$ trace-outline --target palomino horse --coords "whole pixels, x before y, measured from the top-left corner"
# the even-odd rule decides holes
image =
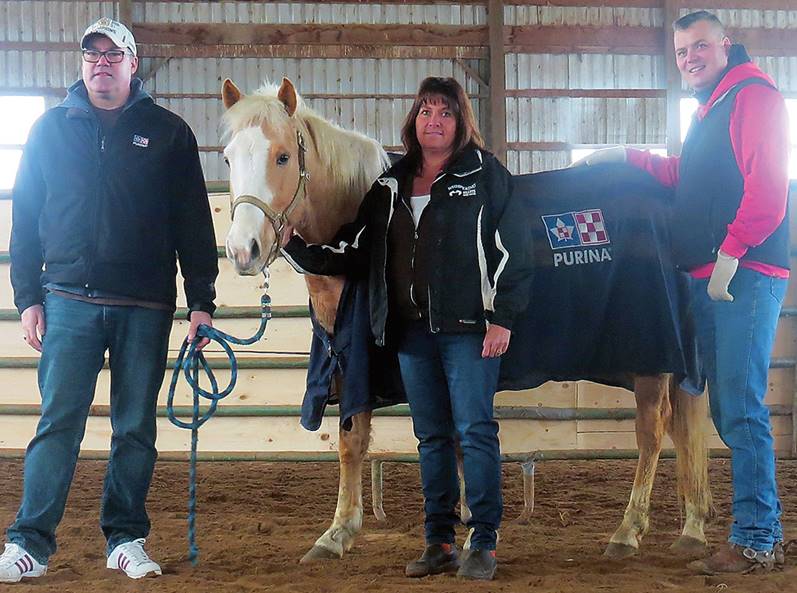
[[[245,97],[229,79],[223,83],[224,122],[230,137],[224,153],[231,170],[230,194],[234,219],[227,240],[227,254],[240,274],[256,274],[276,257],[282,228],[288,221],[309,243],[328,243],[341,225],[353,219],[364,193],[387,165],[386,155],[377,142],[329,123],[305,106],[291,82],[284,78],[281,87],[267,86]],[[622,523],[611,538],[606,554],[615,558],[634,555],[649,526],[650,494],[665,432],[670,432],[676,448],[679,490],[684,500],[685,520],[682,533],[672,548],[688,555],[700,555],[705,549],[704,523],[711,510],[711,499],[708,487],[707,454],[704,430],[706,415],[705,397],[696,398],[676,389],[668,375],[635,378],[637,440],[640,452],[634,486]],[[340,477],[338,501],[332,524],[302,560],[341,557],[352,545],[363,520],[361,470],[370,439],[371,413],[354,416],[352,430],[340,432]],[[311,302],[323,327],[332,332],[343,283],[341,279],[306,275]]]

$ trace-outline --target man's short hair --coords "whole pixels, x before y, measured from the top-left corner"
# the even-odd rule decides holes
[[[685,15],[673,22],[673,31],[682,31],[687,29],[696,23],[702,21],[709,22],[720,32],[721,36],[725,36],[725,30],[722,23],[714,14],[704,10],[700,10]]]

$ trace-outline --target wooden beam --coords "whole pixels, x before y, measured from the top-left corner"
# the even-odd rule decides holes
[[[479,5],[484,4],[485,0],[303,0],[302,4],[345,4],[368,5],[441,5]],[[287,0],[235,0],[235,2],[243,3],[274,4],[279,3],[284,4]],[[175,2],[186,3],[207,2],[207,0],[157,0],[157,3],[164,3]],[[152,2],[152,0],[132,0],[135,2]],[[66,0],[75,2],[86,0]],[[629,0],[633,2],[644,0]],[[41,1],[53,1],[51,0],[38,0]]]
[[[509,150],[518,151],[568,151],[574,148],[573,144],[566,142],[510,142],[507,146]]]
[[[539,98],[604,98],[608,99],[613,98],[662,98],[666,96],[666,89],[506,89],[506,97]]]
[[[533,53],[621,53],[657,54],[662,52],[661,29],[651,27],[629,26],[610,26],[606,27],[584,26],[565,26],[528,25],[506,27],[506,44],[512,47],[514,51]]]
[[[225,146],[215,146],[209,145],[207,146],[198,146],[198,152],[217,153],[223,153]],[[383,149],[387,152],[399,152],[403,153],[404,149],[403,145],[383,145]]]
[[[433,59],[488,58],[489,26],[408,25],[314,25],[202,24],[141,24],[133,27],[139,44],[139,55],[143,57],[273,57],[296,58],[352,58]],[[504,45],[506,51],[520,53],[603,53],[661,55],[665,52],[664,40],[670,36],[668,23],[666,32],[664,27],[612,26],[607,27],[530,25],[504,27]],[[745,44],[752,55],[797,56],[797,37],[792,29],[748,28],[728,31],[731,38]],[[0,51],[76,51],[76,43],[56,42],[0,41]]]
[[[164,58],[153,58],[148,69],[140,69],[136,75],[141,78],[144,83],[151,79],[157,72],[160,69],[169,62],[173,58],[169,57]]]
[[[671,45],[671,22],[667,22],[665,27],[613,26],[602,27],[588,26],[561,26],[535,25],[506,27],[506,50],[517,53],[603,53],[659,55],[665,52],[665,45]],[[726,29],[729,36],[735,41],[744,44],[751,55],[797,56],[797,36],[793,29],[778,29],[756,28],[734,29]],[[672,14],[677,18],[677,8],[672,8]]]
[[[489,144],[492,151],[502,163],[506,163],[507,144],[506,139],[506,103],[504,32],[504,9],[502,0],[488,0],[488,18],[490,67],[489,68],[490,137]]]
[[[4,87],[0,84],[0,95],[34,96],[50,96],[65,97],[67,89],[64,87],[54,87],[50,88],[44,87]]]
[[[574,149],[587,148],[604,148],[606,144],[573,143],[560,141],[538,141],[536,142],[508,142],[508,149],[515,151],[569,151]],[[625,146],[644,149],[651,148],[658,148],[662,145],[653,143],[645,144],[639,144],[629,143]]]
[[[117,17],[119,21],[129,27],[130,27],[133,21],[133,15],[132,0],[118,0],[118,12]]]
[[[306,100],[409,100],[415,99],[415,94],[405,93],[399,94],[375,93],[304,93],[299,90],[300,96]],[[161,93],[154,92],[150,93],[154,98],[173,99],[220,99],[220,93]],[[468,95],[471,99],[478,98],[486,98],[489,96],[485,93],[471,93]]]
[[[734,42],[744,44],[748,51],[753,55],[797,56],[797,32],[793,29],[778,29],[752,28],[734,29],[726,29],[728,35]],[[797,9],[797,4],[793,7]]]
[[[467,75],[474,80],[484,89],[488,89],[489,85],[481,76],[478,71],[473,68],[466,62],[460,58],[455,58],[455,63],[460,66]]]
[[[671,24],[678,18],[680,0],[665,0],[664,13],[664,56],[666,71],[666,142],[668,155],[679,155],[682,148],[680,126],[680,101],[683,95],[681,81],[681,76],[676,64]]]
[[[146,45],[220,45],[224,44],[241,45],[380,45],[428,46],[470,46],[487,45],[487,29],[481,26],[441,25],[302,24],[176,23],[134,23],[134,32],[137,42]]]
[[[701,0],[697,2],[689,0],[675,0],[679,7],[697,7],[708,10],[715,9],[739,9],[760,11],[769,10],[795,10],[795,4],[794,0]]]
[[[149,57],[198,58],[238,58],[247,57],[262,58],[317,59],[452,59],[460,58],[469,59],[483,59],[487,57],[487,47],[429,46],[361,45],[315,45],[309,44],[279,45],[235,44],[213,45],[166,45],[144,44],[139,46],[139,55]],[[0,42],[1,51],[5,42]]]
[[[601,0],[597,2],[593,0],[512,0],[510,4],[515,5],[578,7],[596,5],[611,7],[656,8],[661,6],[663,0]],[[303,4],[330,4],[385,5],[485,5],[486,0],[350,0],[305,0]],[[263,4],[283,3],[287,0],[235,0],[242,3],[255,2]],[[208,0],[157,0],[161,3],[176,2],[188,3],[199,2],[204,2]],[[152,1],[150,0],[132,0],[136,2]],[[76,2],[84,0],[65,0],[69,2]],[[50,0],[32,0],[36,1],[52,1]]]
[[[661,98],[666,97],[666,89],[507,89],[505,97],[542,98]],[[302,97],[309,100],[315,99],[328,100],[407,100],[414,99],[415,95],[411,93],[314,93],[301,93]],[[36,96],[41,95],[62,97],[66,95],[66,87],[0,87],[0,95],[25,95]],[[171,99],[204,99],[211,100],[221,98],[218,92],[208,93],[150,92],[154,98]],[[468,94],[472,98],[489,98],[489,94],[485,92]],[[797,91],[784,91],[784,96],[797,99]],[[486,82],[479,79],[478,83],[488,87]],[[682,98],[689,95],[681,92]]]
[[[554,7],[612,7],[635,8],[660,8],[663,0],[511,0],[511,5]]]

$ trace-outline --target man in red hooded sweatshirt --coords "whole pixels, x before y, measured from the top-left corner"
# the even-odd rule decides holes
[[[673,24],[676,62],[684,80],[692,88],[700,104],[679,157],[661,157],[637,150],[615,147],[594,153],[580,164],[625,161],[654,175],[660,182],[675,189],[672,235],[674,263],[691,274],[691,305],[696,323],[699,350],[708,380],[711,413],[720,437],[732,452],[733,517],[728,546],[689,566],[705,574],[769,570],[783,561],[781,507],[776,486],[774,448],[768,409],[764,404],[771,351],[789,273],[789,240],[786,216],[788,185],[788,118],[784,100],[771,78],[752,63],[744,47],[730,42],[720,21],[711,13],[702,10],[682,17]]]

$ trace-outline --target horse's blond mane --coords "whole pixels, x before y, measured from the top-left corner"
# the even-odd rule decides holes
[[[284,105],[277,97],[279,86],[272,83],[266,83],[253,93],[244,96],[222,115],[225,143],[231,134],[241,129],[252,126],[278,127],[290,125],[290,120],[294,119],[305,139],[309,150],[315,149],[321,166],[325,169],[327,178],[332,184],[329,198],[341,200],[352,194],[360,199],[375,179],[390,164],[387,156],[378,142],[358,132],[347,130],[326,120],[305,104],[304,100],[297,94],[297,109],[292,117],[288,115]]]

